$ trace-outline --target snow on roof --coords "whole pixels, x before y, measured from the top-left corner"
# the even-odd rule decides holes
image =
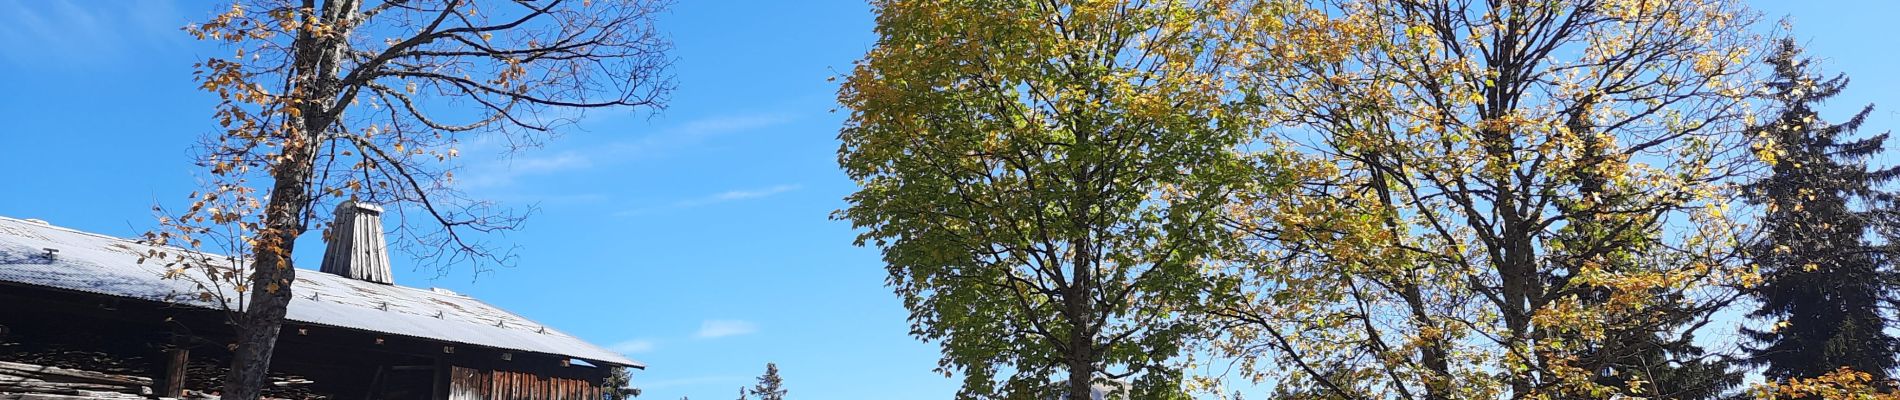
[[[643,368],[644,364],[483,302],[445,290],[433,290],[366,282],[312,270],[299,270],[287,317],[290,321],[521,351],[536,352]],[[203,291],[190,279],[163,279],[165,269],[159,261],[137,262],[152,247],[129,240],[53,226],[42,221],[0,217],[0,281],[215,309],[218,304],[198,298]],[[184,250],[168,248],[160,250],[175,252]]]

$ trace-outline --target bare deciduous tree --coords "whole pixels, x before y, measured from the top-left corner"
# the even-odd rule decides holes
[[[344,201],[369,201],[394,205],[398,234],[412,251],[438,265],[506,263],[510,256],[479,241],[478,234],[517,227],[522,215],[465,196],[451,185],[459,144],[477,137],[508,143],[511,149],[535,145],[578,118],[580,110],[617,107],[650,110],[661,107],[670,88],[668,44],[652,24],[665,0],[560,0],[532,1],[412,0],[241,0],[208,21],[185,28],[192,36],[226,45],[235,53],[197,64],[200,87],[221,97],[215,114],[220,128],[202,143],[201,165],[209,171],[205,190],[194,194],[191,207],[161,219],[163,229],[147,234],[152,243],[220,247],[232,262],[205,264],[181,254],[151,253],[171,267],[173,276],[193,276],[210,289],[202,297],[219,299],[232,313],[238,339],[222,398],[257,399],[292,292],[296,272],[291,263],[296,238],[324,222],[320,205]]]

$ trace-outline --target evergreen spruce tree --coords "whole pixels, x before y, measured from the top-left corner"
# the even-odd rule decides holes
[[[630,400],[638,396],[639,390],[631,388],[631,378],[630,371],[625,367],[612,367],[608,372],[607,377],[603,382],[602,387],[607,389],[604,396],[606,400]]]
[[[1871,104],[1842,124],[1827,124],[1812,107],[1840,93],[1849,81],[1840,75],[1824,81],[1810,71],[1795,42],[1785,39],[1770,62],[1776,73],[1765,94],[1780,107],[1775,118],[1750,129],[1752,136],[1763,141],[1761,154],[1772,163],[1772,174],[1746,186],[1750,202],[1763,207],[1764,238],[1748,248],[1764,279],[1753,293],[1761,306],[1750,315],[1768,321],[1773,325],[1744,331],[1755,343],[1749,348],[1750,364],[1765,366],[1764,375],[1774,380],[1815,377],[1846,367],[1886,380],[1895,366],[1900,343],[1886,331],[1891,315],[1882,308],[1894,305],[1893,233],[1896,221],[1892,195],[1878,188],[1900,175],[1896,168],[1872,169],[1867,160],[1880,153],[1887,134],[1861,139],[1850,138],[1872,110]]]
[[[783,400],[787,390],[783,389],[781,380],[775,363],[768,363],[766,372],[758,378],[758,383],[750,390],[750,394],[757,396],[758,400]],[[742,389],[742,400],[745,393]]]
[[[1591,268],[1629,273],[1673,263],[1689,261],[1658,256],[1663,228],[1660,215],[1667,207],[1641,196],[1648,189],[1632,183],[1619,183],[1604,174],[1598,167],[1613,157],[1624,157],[1611,151],[1589,114],[1596,100],[1582,99],[1568,117],[1565,128],[1580,139],[1576,150],[1580,160],[1566,183],[1575,195],[1557,201],[1560,209],[1567,214],[1584,215],[1561,228],[1553,244],[1554,260],[1565,273],[1555,275],[1551,287],[1595,304],[1614,301],[1611,288],[1572,282],[1575,277],[1590,274]],[[1693,308],[1690,302],[1664,302],[1681,306],[1659,308],[1647,316],[1654,323],[1634,324],[1594,339],[1579,335],[1570,339],[1590,344],[1579,356],[1578,366],[1599,372],[1597,384],[1621,389],[1626,396],[1656,399],[1703,400],[1722,398],[1744,378],[1725,358],[1711,357],[1693,341],[1692,331],[1682,328],[1713,310]],[[1656,296],[1679,298],[1679,294],[1656,292]]]

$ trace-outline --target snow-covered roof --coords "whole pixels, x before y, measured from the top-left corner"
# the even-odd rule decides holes
[[[442,290],[422,289],[362,281],[312,270],[299,270],[286,318],[295,322],[384,333],[502,349],[542,353],[643,368],[642,363],[467,296]],[[163,279],[164,267],[157,261],[138,263],[140,257],[153,247],[129,240],[53,226],[40,221],[0,217],[0,281],[215,309],[218,303],[199,298],[203,291],[190,279]],[[165,248],[175,254],[181,249]]]

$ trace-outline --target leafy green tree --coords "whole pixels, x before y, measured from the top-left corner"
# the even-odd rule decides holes
[[[1891,306],[1896,304],[1893,236],[1896,217],[1893,194],[1878,188],[1900,176],[1900,168],[1875,169],[1867,161],[1881,153],[1887,134],[1860,139],[1850,138],[1872,110],[1871,104],[1842,124],[1830,124],[1822,120],[1813,106],[1839,94],[1849,82],[1844,76],[1823,80],[1812,71],[1794,41],[1784,40],[1769,62],[1774,68],[1774,79],[1769,83],[1767,96],[1780,107],[1775,118],[1753,127],[1750,132],[1761,142],[1761,153],[1772,165],[1772,174],[1747,186],[1751,202],[1763,207],[1766,236],[1752,246],[1751,253],[1764,281],[1753,291],[1761,306],[1750,315],[1774,321],[1768,328],[1745,330],[1758,347],[1750,348],[1751,362],[1765,366],[1764,376],[1778,381],[1821,377],[1844,367],[1882,379],[1889,377],[1900,353],[1900,342],[1888,330]],[[1870,238],[1884,234],[1888,240],[1883,243],[1870,242]]]
[[[1196,329],[1178,314],[1201,303],[1199,296],[1212,283],[1202,264],[1228,238],[1218,213],[1254,166],[1236,147],[1250,140],[1261,120],[1227,80],[1236,63],[1254,56],[1226,43],[1246,23],[1247,3],[1221,0],[1162,2],[980,0],[965,1],[874,0],[879,40],[840,88],[840,103],[852,113],[841,133],[840,165],[861,186],[836,215],[863,230],[857,244],[881,247],[891,285],[910,311],[914,336],[942,344],[941,372],[963,374],[962,398],[1088,398],[1092,383],[1131,379],[1138,399],[1180,390],[1181,375],[1173,362]]]
[[[1368,399],[1517,399],[1654,397],[1634,366],[1666,344],[1685,340],[1694,320],[1734,296],[1733,222],[1725,189],[1749,156],[1742,138],[1750,50],[1760,43],[1749,28],[1752,13],[1731,0],[1394,1],[1303,0],[1254,39],[1275,56],[1261,59],[1250,82],[1293,126],[1270,135],[1333,167],[1302,178],[1301,195],[1244,197],[1234,216],[1252,251],[1239,253],[1246,291],[1236,307],[1216,311],[1232,321],[1215,347],[1240,361],[1242,372],[1289,398]]]

